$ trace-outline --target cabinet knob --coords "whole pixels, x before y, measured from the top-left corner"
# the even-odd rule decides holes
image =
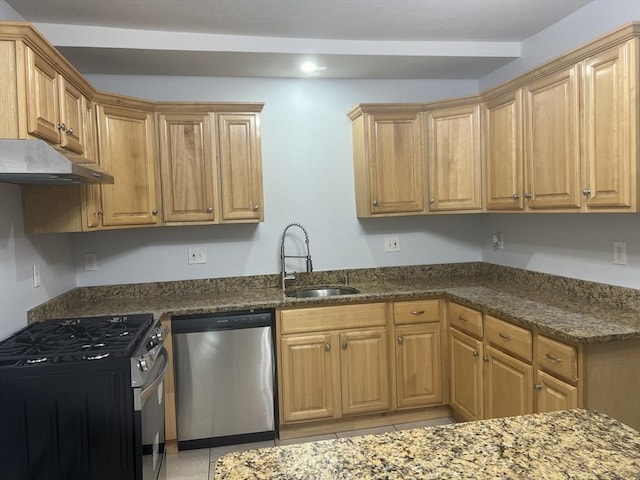
[[[253,206],[253,210],[256,211],[260,210],[259,209],[259,204],[254,204]]]
[[[378,206],[378,202],[377,200],[373,200],[372,204],[374,207]]]
[[[486,355],[483,357],[483,361],[486,363],[490,361],[490,357],[487,355]]]
[[[479,356],[479,352],[475,350],[472,353],[473,357],[477,357]]]
[[[157,216],[158,215],[158,211],[157,209],[153,209],[151,213],[152,213],[153,216]]]
[[[66,131],[66,125],[63,123],[59,124],[57,126],[58,131],[59,130]]]
[[[585,188],[582,190],[582,194],[585,196],[589,196],[591,194],[591,190],[589,188]]]
[[[331,345],[329,343],[325,343],[324,347],[325,351],[329,352],[331,349]]]
[[[535,384],[534,385],[534,390],[538,391],[542,390],[542,384],[537,383]]]
[[[435,202],[435,198],[432,197],[428,199],[429,203],[430,204],[434,204]]]
[[[211,213],[213,212],[213,208],[212,207],[208,207],[206,210],[207,213]]]
[[[524,195],[526,199],[530,199],[532,198],[532,194],[530,193],[525,193]]]
[[[348,342],[346,341],[345,340],[342,344],[342,349],[346,349],[348,346]]]
[[[515,201],[516,200],[520,199],[520,194],[516,193],[512,195],[512,197]]]
[[[67,134],[73,135],[73,128],[71,127],[65,130]]]
[[[98,216],[102,216],[104,214],[102,210],[98,210],[97,213]]]
[[[397,339],[398,344],[401,345],[403,344],[404,340],[405,339],[401,336],[400,335]]]

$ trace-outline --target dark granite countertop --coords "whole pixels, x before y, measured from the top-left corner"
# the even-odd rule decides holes
[[[603,414],[587,410],[570,410],[560,412],[504,418],[370,435],[259,449],[227,454],[216,461],[214,479],[219,480],[270,480],[403,479],[498,479],[527,480],[536,479],[627,480],[640,478],[640,433]]]
[[[157,316],[168,314],[172,316],[267,308],[293,308],[381,301],[396,301],[440,297],[459,302],[509,321],[576,343],[596,343],[640,338],[640,308],[636,304],[640,291],[584,282],[576,287],[576,281],[562,277],[536,275],[542,278],[502,278],[498,275],[467,275],[458,268],[453,274],[434,278],[411,271],[411,275],[394,275],[391,279],[375,274],[360,274],[349,284],[360,290],[359,294],[329,297],[299,299],[286,297],[280,289],[273,287],[275,277],[238,277],[226,280],[222,288],[213,279],[200,281],[129,285],[106,287],[91,287],[75,294],[72,290],[64,301],[48,302],[38,312],[39,318],[29,318],[33,322],[46,318],[150,312]],[[625,305],[612,305],[611,298],[621,294],[612,288],[620,290],[628,297],[632,297]],[[337,275],[321,275],[314,279],[314,285],[330,285]]]

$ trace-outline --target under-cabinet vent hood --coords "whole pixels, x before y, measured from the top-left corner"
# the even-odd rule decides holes
[[[42,140],[35,139],[31,140],[0,139],[0,182],[37,185],[75,185],[96,183],[113,184],[114,180],[113,176],[96,165],[87,163],[86,158],[67,152],[63,152]]]

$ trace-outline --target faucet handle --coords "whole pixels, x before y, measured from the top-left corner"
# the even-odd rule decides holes
[[[343,281],[344,285],[347,286],[349,285],[349,274],[348,272],[344,274]]]

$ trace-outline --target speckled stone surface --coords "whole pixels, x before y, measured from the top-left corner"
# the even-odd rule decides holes
[[[298,275],[295,285],[341,285],[345,274],[349,273],[349,284],[360,290],[359,294],[333,297],[298,299],[286,297],[278,287],[279,275],[271,275],[97,287],[77,288],[29,311],[29,322],[52,318],[149,312],[155,314],[181,315],[265,308],[283,308],[381,301],[398,301],[423,298],[440,297],[456,301],[520,325],[538,329],[544,333],[576,343],[596,343],[640,338],[640,291],[481,263],[453,264],[332,271]]]
[[[494,479],[527,480],[561,479],[600,480],[631,480],[640,478],[640,433],[603,414],[586,410],[571,410],[561,412],[505,418],[355,437],[231,453],[220,457],[215,466],[214,480],[267,480],[412,479]]]

